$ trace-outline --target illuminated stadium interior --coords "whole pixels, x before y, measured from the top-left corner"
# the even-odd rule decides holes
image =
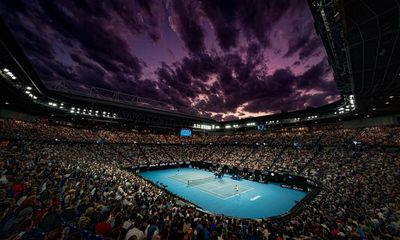
[[[4,0],[0,5],[0,239],[76,239],[91,240],[126,239],[215,240],[354,239],[384,239],[395,240],[400,238],[400,40],[400,3],[396,0],[253,0],[247,1],[227,0],[100,1],[38,1]]]

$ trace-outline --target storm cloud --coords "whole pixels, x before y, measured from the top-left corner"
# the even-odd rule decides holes
[[[48,86],[57,81],[67,81],[78,88],[82,86],[94,86],[152,99],[169,104],[194,109],[199,114],[225,120],[321,106],[340,99],[322,42],[314,30],[312,17],[305,0],[294,1],[288,0],[199,0],[176,0],[154,1],[145,0],[85,1],[37,1],[5,0],[0,3],[0,14],[12,31],[43,83]]]

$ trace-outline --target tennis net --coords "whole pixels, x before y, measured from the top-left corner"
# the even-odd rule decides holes
[[[214,178],[216,177],[213,176],[209,177],[198,179],[189,180],[188,183],[189,185],[193,186],[203,184],[214,181],[216,179]]]

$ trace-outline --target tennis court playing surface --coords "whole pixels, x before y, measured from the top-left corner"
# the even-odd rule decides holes
[[[254,188],[241,184],[236,192],[236,185],[240,184],[230,182],[223,178],[221,179],[216,178],[213,176],[205,177],[203,174],[189,173],[186,174],[177,174],[169,176],[169,178],[188,185],[188,187],[198,188],[198,189],[223,200],[233,197],[238,194],[242,194],[253,189]]]
[[[279,184],[272,183],[266,184],[245,180],[232,180],[229,174],[220,179],[214,177],[213,173],[203,170],[188,168],[182,168],[180,169],[171,169],[152,171],[140,173],[140,175],[154,183],[162,183],[166,185],[168,190],[193,203],[207,211],[232,217],[247,218],[261,218],[270,217],[282,214],[288,211],[295,205],[295,201],[299,201],[307,194],[303,192],[285,188],[281,188]],[[239,188],[236,192],[236,184]]]

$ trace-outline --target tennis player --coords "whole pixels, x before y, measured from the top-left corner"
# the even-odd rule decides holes
[[[237,195],[239,192],[239,188],[237,184],[235,187],[235,191]]]

